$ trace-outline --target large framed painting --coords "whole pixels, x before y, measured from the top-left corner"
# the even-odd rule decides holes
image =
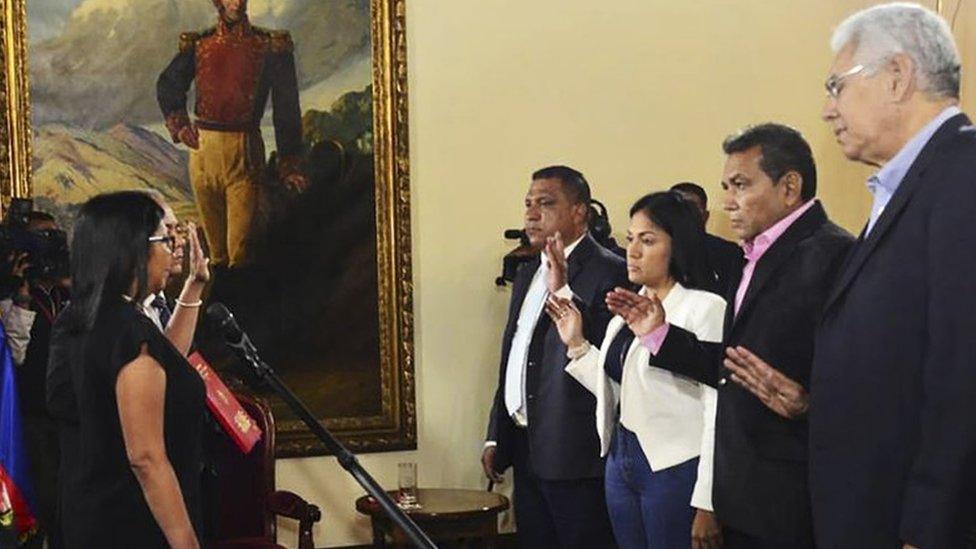
[[[1,0],[2,66],[0,77],[0,190],[6,207],[11,198],[32,198],[35,209],[50,212],[69,233],[73,216],[82,202],[98,193],[126,189],[150,189],[163,196],[181,220],[196,224],[212,261],[213,277],[207,300],[227,303],[267,361],[319,418],[356,452],[416,448],[404,0]],[[220,341],[217,331],[202,321],[196,346],[233,386],[267,397],[276,416],[278,457],[317,455],[326,451],[272,392],[255,381]]]

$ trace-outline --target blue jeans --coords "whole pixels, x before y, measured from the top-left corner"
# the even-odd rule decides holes
[[[689,503],[697,477],[698,457],[657,472],[652,471],[638,440],[635,434],[618,424],[606,463],[605,476],[605,494],[614,534],[619,545],[623,549],[638,548],[661,549],[688,549],[691,545],[691,527],[695,512]]]

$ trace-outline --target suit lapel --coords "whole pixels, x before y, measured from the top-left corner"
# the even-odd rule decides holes
[[[729,341],[734,323],[735,319],[734,309],[735,297],[742,278],[742,273],[745,263],[745,258],[741,257],[737,263],[728,287],[725,298],[727,305],[725,309],[725,317],[723,325],[723,342]]]
[[[571,287],[575,278],[583,271],[583,267],[596,250],[597,243],[591,237],[588,232],[582,239],[570,255],[567,261],[567,282]]]
[[[789,227],[772,245],[760,259],[754,271],[742,303],[735,317],[733,327],[742,322],[747,315],[765,286],[775,274],[788,260],[799,243],[815,231],[828,220],[824,208],[818,201]]]
[[[907,205],[915,191],[920,187],[921,179],[943,143],[957,135],[961,127],[972,123],[965,114],[958,114],[948,120],[938,129],[919,154],[881,214],[870,233],[865,237],[863,229],[860,237],[850,254],[838,281],[834,286],[825,304],[824,310],[829,309],[852,282],[854,278],[876,247]]]
[[[533,278],[542,261],[538,255],[533,259],[524,264],[519,270],[513,283],[512,300],[507,329],[512,333],[520,313],[522,305]],[[597,244],[588,233],[587,233],[570,255],[567,261],[567,284],[571,285],[573,281],[582,271],[585,264],[595,251]]]
[[[509,329],[516,323],[520,313],[522,304],[529,288],[532,279],[541,264],[541,259],[537,256],[532,260],[527,262],[518,271],[513,284],[512,302],[508,322]]]

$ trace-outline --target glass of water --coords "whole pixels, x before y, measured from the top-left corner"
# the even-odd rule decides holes
[[[415,508],[419,507],[417,495],[417,464],[413,462],[398,463],[398,489],[399,487],[398,502],[401,508]]]

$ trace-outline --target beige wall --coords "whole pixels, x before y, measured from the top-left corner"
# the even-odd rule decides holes
[[[422,486],[482,487],[479,458],[487,411],[497,378],[499,340],[509,293],[492,284],[509,244],[502,239],[502,229],[521,226],[521,203],[532,169],[551,163],[568,163],[587,174],[596,196],[609,206],[617,237],[626,229],[626,208],[640,195],[680,180],[699,181],[716,200],[722,160],[721,139],[744,124],[771,120],[791,124],[804,132],[814,149],[820,170],[820,193],[831,216],[853,232],[859,229],[870,203],[862,182],[869,172],[844,160],[818,115],[824,99],[822,83],[832,56],[826,43],[831,29],[846,14],[872,2],[853,0],[671,0],[407,0],[409,70],[419,437],[419,451],[365,455],[361,460],[383,485],[395,486],[397,461],[417,461]],[[299,492],[324,508],[324,525],[316,531],[318,546],[368,543],[368,522],[354,513],[353,502],[362,492],[330,457],[279,461],[278,486]],[[976,9],[963,7],[958,25],[972,51]],[[727,234],[725,215],[713,208],[712,231]],[[294,531],[282,530],[281,543],[295,544]],[[974,71],[968,71],[967,90],[976,85]]]

